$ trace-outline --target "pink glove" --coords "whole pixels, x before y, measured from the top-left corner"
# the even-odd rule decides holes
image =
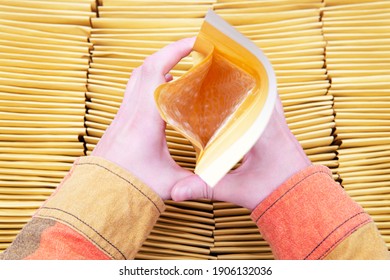
[[[166,143],[165,132],[165,123],[160,116],[154,101],[154,91],[159,85],[172,79],[168,73],[180,60],[191,52],[196,38],[190,38],[181,40],[169,45],[147,58],[142,66],[134,70],[128,83],[122,104],[115,118],[94,150],[92,155],[102,157],[113,162],[126,169],[150,187],[163,199],[169,199],[171,195],[171,190],[177,181],[189,176],[188,182],[195,186],[204,183],[196,176],[191,176],[193,173],[179,167],[171,157]]]
[[[274,111],[266,128],[259,140],[244,158],[241,166],[228,174],[212,189],[204,183],[200,185],[199,181],[193,178],[195,175],[186,178],[176,184],[172,191],[172,198],[177,201],[202,198],[212,198],[216,200],[231,202],[252,210],[282,184],[286,180],[293,175],[311,164],[299,143],[289,129],[284,116],[282,104],[278,98]]]

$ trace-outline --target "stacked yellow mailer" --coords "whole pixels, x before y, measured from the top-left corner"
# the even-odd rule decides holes
[[[221,259],[273,259],[273,255],[270,247],[266,241],[262,237],[259,233],[259,230],[255,223],[251,220],[249,210],[227,202],[214,202],[213,204],[215,225],[214,236],[214,245],[211,249],[211,253]]]
[[[217,259],[211,253],[211,249],[214,245],[213,232],[214,228],[213,207],[209,200],[203,200],[199,201],[189,201],[183,202],[165,201],[167,209],[163,212],[147,239],[136,256],[136,259],[152,259],[156,260],[179,259]]]
[[[323,38],[320,19],[320,10],[323,6],[322,0],[310,0],[294,1],[290,0],[228,1],[220,0],[214,6],[215,12],[221,16],[259,46],[271,61],[276,74],[279,94],[283,104],[288,125],[299,141],[312,162],[318,164],[323,164],[331,168],[337,167],[336,154],[337,146],[332,145],[333,140],[332,131],[335,125],[332,106],[334,98],[328,94],[329,83],[324,66],[324,52],[325,42]],[[270,248],[261,238],[255,225],[250,219],[248,210],[236,208],[232,205],[223,203],[213,205],[219,208],[214,210],[216,218],[215,245],[212,250],[220,259],[251,258],[272,258]],[[227,236],[219,236],[221,232],[227,232]],[[338,178],[335,170],[334,177]]]
[[[213,6],[218,13],[256,43],[270,59],[277,75],[279,91],[290,127],[313,162],[327,165],[333,169],[335,178],[340,174],[347,192],[372,215],[389,247],[390,239],[389,136],[389,88],[390,54],[389,19],[390,5],[389,1],[357,0],[315,0],[218,0],[187,1],[183,0],[154,1],[146,0],[98,0],[100,19],[93,19],[93,60],[90,64],[88,86],[86,90],[89,55],[90,19],[96,16],[96,0],[0,0],[0,251],[4,250],[35,211],[52,192],[67,172],[75,158],[85,153],[79,136],[84,134],[85,93],[87,89],[86,144],[89,155],[113,118],[119,106],[131,71],[141,63],[145,57],[169,43],[178,39],[196,35],[207,9]],[[137,256],[140,259],[267,259],[274,257],[249,216],[249,211],[229,203],[200,200],[180,203],[166,200],[167,208]],[[189,142],[168,127],[167,140],[172,156],[183,168],[194,169],[195,154]],[[193,63],[188,57],[171,72],[176,77],[182,75]],[[337,162],[331,133],[334,128],[333,95],[335,100],[336,122],[336,143],[340,145]],[[324,63],[324,41],[321,25],[327,41],[326,56],[326,67],[333,84],[330,89]],[[323,10],[322,24],[319,9]]]
[[[92,20],[93,31],[91,37],[91,41],[94,45],[89,72],[87,99],[87,113],[86,118],[87,134],[85,138],[87,147],[87,154],[91,153],[100,138],[113,119],[121,103],[127,82],[133,69],[141,65],[146,57],[170,43],[186,37],[196,36],[206,13],[214,1],[183,1],[179,0],[161,1],[148,1],[142,0],[132,1],[104,0],[99,2],[99,18]],[[210,248],[213,243],[212,235],[214,227],[213,208],[210,201],[203,201],[179,203],[168,201],[166,210],[162,215],[154,229],[136,257],[142,259],[181,259],[185,258],[208,259],[216,258],[210,255]],[[193,169],[195,165],[195,153],[189,141],[184,138],[178,133],[167,127],[167,140],[170,151],[174,159],[184,168]],[[180,76],[192,66],[192,58],[184,58],[171,72],[174,78]]]
[[[0,5],[0,250],[5,249],[34,212],[53,191],[70,168],[74,159],[84,154],[84,147],[79,137],[85,133],[84,123],[86,83],[89,60],[89,52],[91,45],[88,41],[90,33],[90,18],[96,15],[93,9],[94,1],[79,1],[75,3],[39,0],[41,1],[1,0]]]
[[[340,142],[340,147],[338,151],[339,165],[338,172],[342,180],[343,185],[350,196],[362,205],[375,221],[390,249],[390,120],[390,17],[390,1],[331,1],[327,0],[323,15],[324,35],[327,41],[326,55],[327,67],[331,82],[330,92],[334,97],[334,107],[336,115],[336,140]]]

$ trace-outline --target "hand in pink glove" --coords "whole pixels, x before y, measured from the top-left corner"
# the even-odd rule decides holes
[[[212,198],[216,200],[231,202],[252,210],[262,201],[281,185],[283,182],[293,175],[311,164],[299,143],[289,129],[284,116],[282,104],[278,98],[274,111],[266,128],[259,140],[244,158],[240,167],[229,173],[212,189],[204,183],[200,184],[195,178],[188,177],[177,183],[172,192],[172,198],[175,200],[184,200],[202,198]]]
[[[197,177],[192,177],[193,173],[179,167],[171,157],[166,143],[165,132],[165,123],[160,116],[154,101],[154,91],[159,85],[172,79],[167,73],[184,57],[188,55],[192,50],[195,38],[181,40],[169,45],[147,58],[142,66],[134,70],[128,83],[121,106],[115,118],[92,153],[93,156],[99,156],[107,159],[126,169],[150,187],[163,199],[169,199],[171,195],[171,190],[177,181],[189,176],[188,181],[195,185],[204,183]]]

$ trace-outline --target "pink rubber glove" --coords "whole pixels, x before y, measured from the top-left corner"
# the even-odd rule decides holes
[[[176,184],[172,191],[172,198],[177,201],[202,198],[211,198],[217,200],[231,202],[246,208],[252,210],[282,184],[286,180],[293,175],[311,164],[299,143],[289,129],[284,116],[282,104],[278,98],[274,111],[266,128],[259,140],[244,158],[240,167],[229,173],[212,189],[204,183],[200,184],[198,180],[191,177],[186,178]]]
[[[194,185],[203,183],[197,176],[193,177],[193,173],[179,167],[171,157],[166,143],[165,132],[166,125],[158,111],[154,99],[154,91],[159,85],[172,79],[168,73],[180,60],[191,52],[196,38],[189,38],[181,40],[169,45],[147,58],[142,66],[134,70],[128,83],[121,106],[115,118],[93,151],[92,155],[102,157],[113,162],[126,169],[150,187],[163,199],[169,199],[171,195],[171,190],[177,181],[189,176],[188,182]]]

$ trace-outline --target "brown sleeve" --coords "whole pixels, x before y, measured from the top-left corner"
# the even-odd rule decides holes
[[[71,170],[58,187],[55,192],[36,213],[31,222],[27,224],[7,250],[0,257],[4,259],[132,259],[142,245],[161,213],[165,207],[164,203],[156,193],[135,177],[120,167],[102,158],[94,157],[82,157],[75,162]]]
[[[341,259],[356,259],[360,260],[369,259],[390,259],[390,254],[374,223],[371,222],[363,226],[354,232],[345,239],[333,250],[324,258],[327,259],[332,260]]]

